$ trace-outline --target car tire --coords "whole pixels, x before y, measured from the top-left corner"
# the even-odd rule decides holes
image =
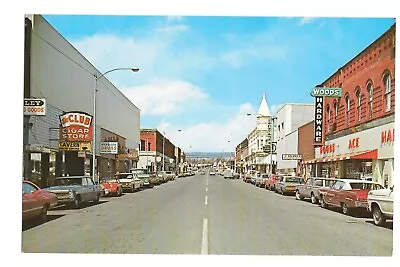
[[[320,200],[321,198],[320,204],[321,202],[321,207],[324,208],[328,208],[328,206],[324,199],[324,196],[321,195]]]
[[[373,220],[374,224],[378,226],[384,226],[386,222],[386,218],[385,217],[378,206],[376,205],[372,208],[372,212]]]
[[[344,202],[342,204],[341,203],[342,213],[346,215],[350,215],[351,213],[351,211],[347,204]]]
[[[285,193],[281,187],[281,194],[284,195],[285,195]]]
[[[82,204],[79,196],[76,196],[74,200],[74,206],[77,210],[78,209],[81,207],[81,203]]]
[[[304,198],[305,197],[301,197],[299,191],[300,190],[296,190],[295,192],[295,196],[296,200],[303,200]]]
[[[44,205],[40,213],[39,218],[40,222],[42,222],[42,223],[47,221],[48,217],[48,211],[49,207],[46,203],[46,205]]]
[[[318,200],[315,196],[314,193],[311,193],[310,199],[311,197],[311,203],[314,204],[318,204],[319,201]]]
[[[96,194],[96,198],[93,200],[93,204],[98,204],[99,202],[99,198],[100,200],[99,194]]]

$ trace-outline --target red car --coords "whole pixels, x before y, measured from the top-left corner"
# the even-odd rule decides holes
[[[104,196],[110,196],[112,195],[117,196],[121,196],[123,191],[122,185],[121,184],[118,178],[103,178],[101,183],[100,185],[102,189],[103,192],[104,190]]]
[[[53,193],[40,189],[37,185],[29,181],[24,180],[22,184],[22,220],[34,219],[38,219],[42,222],[45,222],[47,219],[47,212],[56,206],[58,201],[57,196]]]
[[[319,190],[320,202],[322,207],[326,208],[330,206],[336,207],[340,207],[343,213],[347,215],[351,214],[358,209],[367,210],[368,206],[367,197],[370,190],[382,189],[384,188],[381,184],[371,181],[352,179],[339,179],[330,187],[326,188],[322,188]]]
[[[269,178],[265,180],[265,189],[269,189],[270,190],[275,191],[275,183],[280,182],[282,178],[282,176],[281,175],[273,174],[269,177]]]

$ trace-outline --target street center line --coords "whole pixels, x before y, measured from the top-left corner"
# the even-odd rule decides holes
[[[208,196],[205,196],[205,205],[208,205]]]
[[[205,218],[203,220],[203,224],[202,241],[201,250],[201,254],[205,255],[208,254],[208,220],[209,219]]]
[[[208,192],[208,187],[206,187],[206,192]]]

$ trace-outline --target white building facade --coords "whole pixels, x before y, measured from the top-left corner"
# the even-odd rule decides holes
[[[298,160],[286,160],[282,159],[282,154],[298,154],[298,128],[314,119],[314,104],[301,104],[289,103],[283,105],[278,111],[275,118],[274,127],[275,131],[274,135],[277,143],[276,150],[276,159],[277,161],[276,172],[289,174],[296,171],[298,163]]]
[[[272,171],[274,161],[276,160],[274,155],[265,152],[264,149],[265,146],[270,144],[273,140],[272,131],[272,119],[270,111],[267,103],[265,94],[264,94],[259,108],[257,114],[256,122],[256,126],[249,134],[247,138],[248,140],[248,154],[246,158],[246,171],[253,170],[258,171],[262,173],[268,173]]]

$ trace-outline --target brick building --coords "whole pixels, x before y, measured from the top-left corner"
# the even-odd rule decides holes
[[[149,171],[154,172],[163,170],[171,170],[175,171],[176,165],[175,147],[169,139],[167,138],[156,129],[140,129],[140,143],[139,160],[137,165],[139,169],[140,168],[148,169]]]
[[[338,98],[324,98],[324,145],[315,149],[315,159],[307,162],[309,169],[314,175],[344,178],[369,178],[386,186],[393,185],[394,151],[395,83],[395,24],[371,44],[343,66],[320,85],[324,87],[342,87],[342,96]]]
[[[314,141],[314,120],[311,121],[303,125],[298,128],[298,154],[302,155],[302,162],[307,161],[315,158]],[[307,173],[305,168],[302,168],[303,165],[300,165],[298,171],[303,177],[308,178],[310,175],[310,173]]]

